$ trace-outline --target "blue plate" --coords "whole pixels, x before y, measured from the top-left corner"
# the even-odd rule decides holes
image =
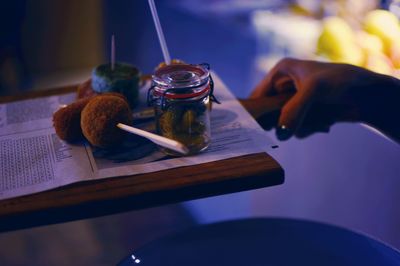
[[[153,265],[172,266],[241,265],[289,266],[296,265],[341,266],[359,265],[366,266],[384,266],[400,265],[400,253],[394,249],[369,237],[341,228],[329,225],[308,221],[284,219],[263,219],[259,218],[226,222],[201,226],[170,236],[154,241],[135,251],[122,261],[119,265]]]

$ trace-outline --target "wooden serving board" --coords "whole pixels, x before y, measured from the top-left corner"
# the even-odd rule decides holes
[[[6,231],[95,217],[133,210],[213,196],[282,184],[284,180],[284,170],[268,153],[258,153],[192,166],[175,168],[151,173],[82,182],[39,193],[0,201],[0,231]],[[51,90],[31,92],[20,95],[4,97],[0,98],[0,103],[32,98],[61,94],[75,91],[77,86],[71,86]]]

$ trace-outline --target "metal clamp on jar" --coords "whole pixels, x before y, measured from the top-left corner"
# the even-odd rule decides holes
[[[205,150],[209,145],[211,140],[210,123],[211,100],[219,103],[213,95],[213,83],[208,64],[193,65],[181,64],[175,65],[168,65],[158,69],[152,77],[152,85],[148,92],[148,104],[155,107],[157,133],[163,136],[180,142],[188,148],[191,155]],[[162,150],[169,155],[179,155],[173,151],[166,149]]]

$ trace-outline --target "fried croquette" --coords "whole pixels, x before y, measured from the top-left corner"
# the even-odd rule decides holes
[[[106,93],[102,93],[101,96],[113,96],[118,97],[122,99],[127,102],[128,102],[127,98],[122,94],[121,93],[113,92],[110,92]]]
[[[88,80],[80,84],[77,89],[77,99],[80,99],[89,97],[89,98],[100,94],[93,90],[91,83],[91,79],[88,79]]]
[[[84,138],[81,128],[80,124],[81,116],[81,112],[86,105],[90,101],[89,97],[84,99],[81,99],[60,109],[53,114],[53,125],[55,129],[56,133],[60,139],[70,142],[78,142]]]
[[[115,126],[119,123],[122,123],[130,125],[132,122],[132,114],[128,102],[123,97],[111,94],[104,94],[93,97],[83,110],[81,116],[81,126],[83,134],[92,145],[100,147],[107,148],[117,145],[122,141],[126,133]]]

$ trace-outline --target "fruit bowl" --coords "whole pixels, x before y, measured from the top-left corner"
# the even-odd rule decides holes
[[[328,17],[323,20],[322,30],[317,42],[317,54],[327,59],[332,62],[347,63],[363,67],[378,73],[400,77],[400,26],[398,18],[392,13],[388,11],[377,9],[369,12],[359,24],[352,27],[343,19],[338,17]]]

